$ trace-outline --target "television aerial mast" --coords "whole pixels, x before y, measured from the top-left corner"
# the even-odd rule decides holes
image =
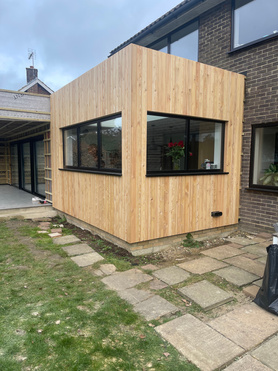
[[[34,61],[36,58],[36,51],[34,49],[30,49],[29,47],[28,52],[28,59],[31,60],[32,60],[32,65],[34,68]]]

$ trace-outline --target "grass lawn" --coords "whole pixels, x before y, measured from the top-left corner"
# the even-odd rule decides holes
[[[92,274],[92,270],[80,268],[68,258],[61,248],[56,246],[48,235],[38,235],[36,226],[29,221],[12,221],[0,222],[0,364],[0,370],[10,371],[23,370],[166,370],[198,370],[195,366],[189,363],[171,346],[162,340],[149,323],[136,314],[128,303],[119,298],[115,292],[106,289],[100,278]],[[125,270],[132,267],[125,262]]]

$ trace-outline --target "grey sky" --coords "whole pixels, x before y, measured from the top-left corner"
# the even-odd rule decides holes
[[[81,0],[76,1],[64,0],[0,0],[0,88],[5,89],[17,90],[26,84],[26,72],[25,68],[30,66],[32,62],[28,60],[28,48],[35,49],[36,53],[35,66],[39,71],[39,78],[53,90],[57,90],[107,58],[110,51],[181,2],[181,0]]]

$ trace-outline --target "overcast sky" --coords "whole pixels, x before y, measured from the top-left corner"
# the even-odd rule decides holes
[[[112,50],[178,4],[182,1],[180,0],[78,0],[0,0],[0,89],[18,90],[26,84],[26,68],[33,64],[28,58],[28,49],[34,49],[36,53],[35,66],[39,71],[39,78],[48,86],[55,91],[106,59],[110,52]]]

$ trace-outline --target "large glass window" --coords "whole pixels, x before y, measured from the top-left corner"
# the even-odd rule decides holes
[[[196,61],[198,60],[198,22],[196,21],[190,24],[167,35],[158,41],[153,44],[149,45],[150,48],[185,58]]]
[[[64,145],[64,168],[94,171],[113,172],[120,172],[121,170],[122,159],[121,152],[121,135],[122,125],[120,116],[114,116],[108,118],[96,120],[76,125],[68,129],[66,128],[63,129]]]
[[[224,132],[224,123],[214,121],[176,116],[168,116],[149,113],[147,117],[147,174],[173,173],[216,172],[223,172],[223,154]]]
[[[252,156],[250,178],[250,187],[254,186],[260,188],[278,188],[278,123],[277,125],[265,126],[254,126],[252,134]]]
[[[233,37],[233,48],[236,48],[270,36],[278,35],[278,0],[234,0],[234,21],[233,28],[234,32]]]

